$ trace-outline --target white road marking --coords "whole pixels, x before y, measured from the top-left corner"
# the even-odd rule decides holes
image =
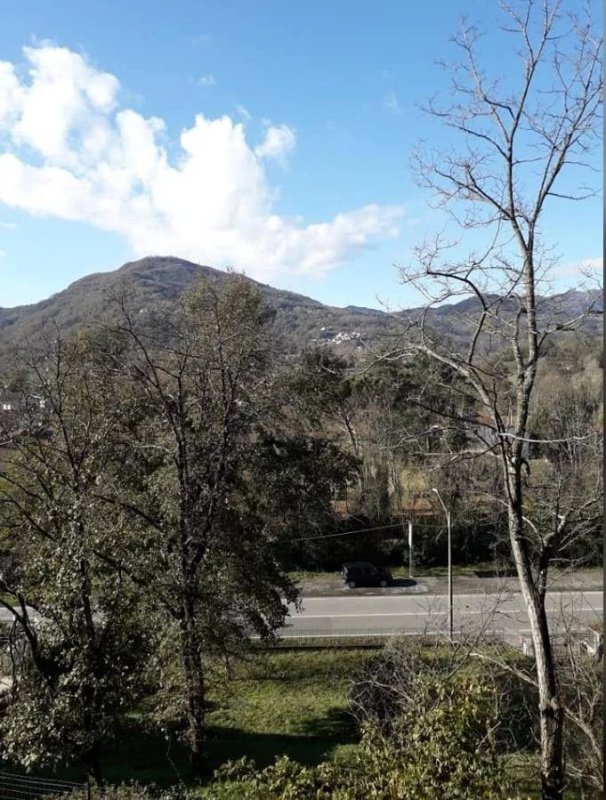
[[[447,598],[446,593],[436,594],[415,593],[407,594],[368,595],[341,595],[315,596],[303,597],[304,601],[311,602],[331,601],[351,603],[380,602],[413,601],[422,602],[430,599]],[[603,601],[603,592],[598,590],[587,591],[580,590],[576,591],[568,591],[548,592],[546,596],[547,600],[575,600],[582,597],[589,601],[593,598],[599,601]],[[479,599],[512,599],[516,596],[520,597],[521,593],[517,591],[506,590],[502,592],[464,594],[454,593],[454,600],[475,602]]]
[[[366,613],[350,614],[333,614],[315,615],[299,614],[297,618],[306,620],[317,619],[350,618],[383,617],[407,617],[412,616],[414,617],[435,615],[442,616],[447,613],[447,609],[443,609],[438,611],[432,610],[426,610],[410,612]],[[465,615],[478,614],[483,614],[488,613],[484,610],[465,610]],[[518,610],[513,610],[509,609],[505,612],[496,611],[495,613],[505,613],[509,614],[516,613],[522,613]],[[453,611],[457,612],[456,607]]]
[[[448,608],[443,608],[439,610],[433,610],[419,609],[418,611],[394,612],[374,612],[350,614],[331,613],[329,614],[307,614],[303,612],[297,612],[296,618],[315,619],[347,618],[366,617],[421,616],[442,615],[447,612]],[[520,613],[526,613],[526,609],[513,609],[507,608],[481,609],[477,610],[457,608],[455,604],[454,613],[460,613],[464,615],[481,614],[491,613],[504,615],[508,615]],[[583,606],[574,610],[577,612],[596,612],[595,608],[591,606]],[[601,612],[601,608],[597,611]]]

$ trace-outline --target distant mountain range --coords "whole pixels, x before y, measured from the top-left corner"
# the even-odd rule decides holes
[[[7,309],[0,308],[0,358],[14,344],[43,337],[51,324],[56,324],[65,334],[92,320],[111,319],[115,312],[111,299],[125,293],[134,307],[143,309],[172,303],[201,276],[213,281],[224,280],[227,273],[174,257],[148,257],[126,264],[115,271],[89,275],[73,283],[69,287],[45,300],[34,304]],[[362,353],[369,347],[375,347],[400,328],[398,320],[415,314],[415,309],[404,310],[395,315],[374,309],[352,306],[341,308],[328,306],[302,295],[258,283],[268,305],[275,310],[274,329],[282,350],[292,353],[319,342],[332,345],[336,350],[349,354]],[[465,320],[477,307],[477,300],[470,298],[455,304],[441,306],[432,310],[428,319],[436,330],[457,340],[468,338],[468,330]],[[571,290],[564,294],[540,300],[542,309],[563,322],[576,316],[592,301],[601,311],[602,299],[597,294]],[[601,317],[592,317],[587,330],[597,334],[601,329]]]

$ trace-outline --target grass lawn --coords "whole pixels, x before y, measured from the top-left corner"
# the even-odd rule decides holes
[[[493,562],[479,562],[475,564],[461,565],[453,564],[452,570],[454,576],[469,576],[473,577],[480,573],[484,572],[504,575],[508,573],[513,574],[513,569],[501,565],[497,565]],[[446,577],[448,573],[448,569],[446,565],[442,566],[419,566],[414,568],[414,573],[413,577]],[[408,567],[399,567],[393,570],[394,575],[400,577],[408,577]]]
[[[340,753],[344,755],[356,739],[351,719],[347,713],[347,690],[354,673],[377,650],[341,647],[336,649],[273,650],[254,652],[246,662],[234,662],[228,678],[223,665],[215,664],[208,676],[208,777],[225,761],[247,756],[262,766],[272,763],[276,756],[285,754],[306,764],[316,764]],[[170,785],[182,780],[188,783],[188,763],[186,753],[174,734],[168,738],[145,724],[145,711],[132,716],[103,755],[102,768],[105,780],[112,783],[135,780],[144,783]],[[66,780],[82,780],[84,776],[81,768],[73,767],[45,774]]]
[[[234,759],[245,755],[252,758],[261,766],[271,763],[277,754],[285,754],[307,764],[315,764],[330,757],[340,745],[353,742],[354,732],[351,719],[347,713],[347,689],[353,673],[373,654],[373,650],[340,648],[336,650],[317,649],[263,652],[254,656],[248,663],[235,665],[231,681],[224,675],[216,678],[210,693],[213,709],[210,713],[211,737],[209,741],[209,757],[213,768],[228,759]]]
[[[477,571],[486,571],[494,570],[495,566],[493,562],[479,562],[481,563],[466,565],[453,565],[453,575],[466,576],[474,576]],[[316,571],[296,571],[288,573],[294,581],[300,581],[318,579],[324,579],[337,576],[337,571],[328,572]],[[442,566],[428,567],[419,565],[414,567],[413,573],[413,577],[447,577],[447,566]],[[390,567],[395,578],[408,577],[408,565]]]
[[[453,563],[453,576],[474,576],[478,573],[495,571],[495,562],[479,562],[475,564],[459,565]],[[296,581],[333,578],[339,574],[337,570],[329,572],[323,571],[311,571],[294,571],[289,573],[290,577]],[[413,577],[447,577],[447,566],[427,566],[415,565],[413,571]],[[578,572],[588,575],[593,575],[599,578],[603,573],[603,566],[580,567]],[[394,577],[403,578],[408,578],[408,565],[390,566]],[[503,574],[507,572],[507,568],[501,565],[498,573]],[[510,569],[512,576],[514,575],[514,570]]]
[[[223,763],[245,756],[254,760],[259,768],[272,763],[276,757],[284,754],[304,764],[313,765],[329,759],[347,759],[355,749],[357,738],[352,721],[347,712],[347,694],[351,679],[362,665],[378,653],[373,648],[335,648],[257,651],[246,660],[232,663],[229,676],[222,664],[215,663],[207,676],[209,710],[207,719],[209,727],[207,744],[208,764],[207,779],[199,797],[224,797],[233,800],[237,795],[229,794],[230,787],[213,783],[212,772]],[[119,733],[116,740],[103,756],[103,774],[108,783],[135,781],[168,785],[189,781],[187,755],[174,734],[168,738],[144,725],[146,714],[143,708]],[[533,799],[540,796],[537,787],[537,754],[518,753],[505,756],[509,771],[518,786],[521,796]],[[51,776],[71,780],[83,779],[82,771],[75,768],[61,771]]]

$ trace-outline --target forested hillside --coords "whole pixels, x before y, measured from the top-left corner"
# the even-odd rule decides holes
[[[168,257],[148,257],[125,265],[114,271],[90,275],[75,282],[66,289],[39,303],[7,309],[0,308],[0,358],[4,357],[12,345],[38,339],[57,329],[65,336],[82,325],[117,319],[121,300],[133,309],[143,314],[175,305],[186,288],[202,277],[212,281],[224,281],[227,273],[180,259]],[[373,309],[350,306],[343,308],[327,306],[308,297],[250,281],[260,288],[267,306],[274,311],[274,340],[279,349],[287,353],[296,353],[315,344],[329,345],[339,353],[353,355],[359,360],[394,343],[394,337],[405,330],[408,320],[418,319],[421,309],[401,310],[395,314]],[[426,320],[440,335],[446,335],[462,345],[471,335],[469,320],[477,310],[477,300],[472,298],[431,309]],[[563,324],[593,301],[597,311],[602,307],[601,294],[576,291],[541,300],[540,313],[556,317]],[[587,335],[599,335],[601,320],[595,318],[586,323]],[[501,311],[506,320],[512,307],[506,301]],[[398,309],[396,283],[390,305]],[[488,339],[483,345],[489,349],[492,344]]]

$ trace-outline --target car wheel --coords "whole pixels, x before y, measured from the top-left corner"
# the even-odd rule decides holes
[[[353,580],[351,580],[347,582],[347,586],[352,589],[356,587],[356,582]]]
[[[387,587],[388,584],[386,580],[384,579],[380,581],[379,586],[383,588]]]

